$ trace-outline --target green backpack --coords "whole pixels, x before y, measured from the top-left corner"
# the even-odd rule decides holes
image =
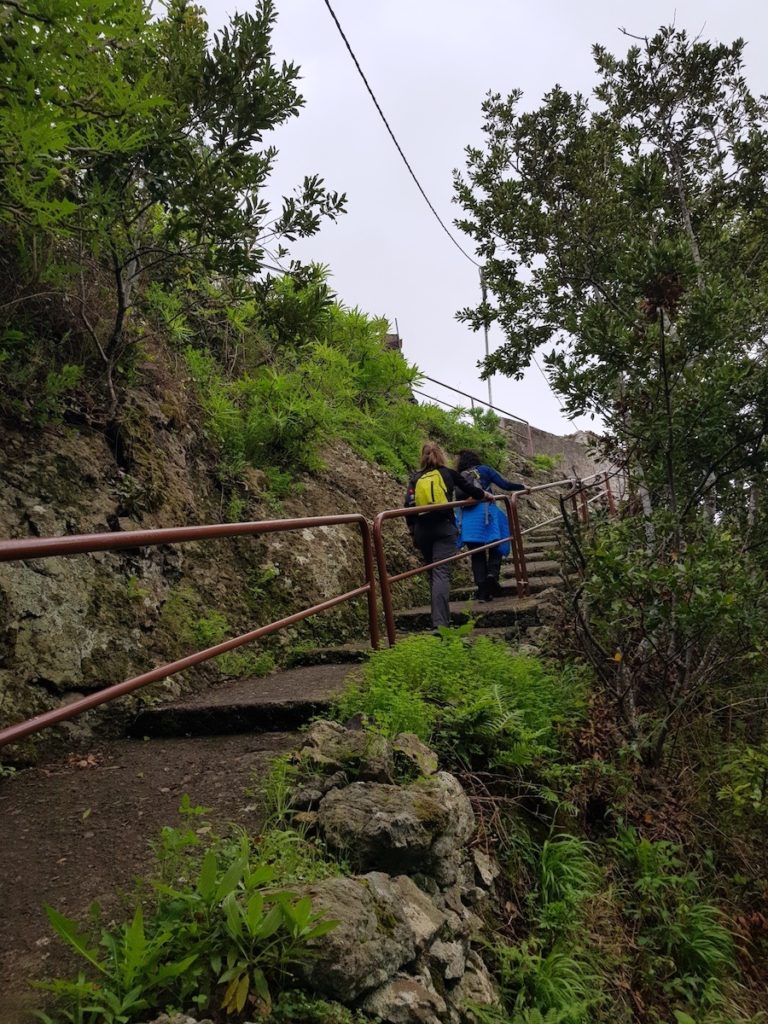
[[[442,474],[437,468],[422,473],[415,481],[414,492],[414,505],[419,506],[441,504],[449,502],[448,490]]]

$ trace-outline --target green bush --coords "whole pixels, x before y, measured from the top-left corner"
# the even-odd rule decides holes
[[[337,922],[320,919],[312,910],[311,900],[280,889],[287,881],[279,875],[287,857],[276,848],[255,850],[245,833],[228,840],[213,839],[204,851],[197,830],[166,828],[156,849],[159,857],[159,880],[154,883],[154,899],[137,900],[130,921],[102,929],[99,937],[92,935],[50,907],[46,909],[52,927],[87,965],[75,980],[60,979],[43,985],[54,995],[56,1009],[40,1018],[49,1024],[123,1024],[146,1019],[165,1007],[204,1011],[211,1006],[239,1016],[249,1006],[248,1013],[266,1015],[271,1007],[271,992],[285,984],[292,965],[307,954],[307,943],[330,931]],[[181,810],[188,815],[199,815],[204,809],[191,807],[187,798]],[[292,850],[292,866],[298,862]]]
[[[237,479],[248,464],[266,470],[270,466],[294,479],[298,472],[319,468],[322,445],[342,438],[361,456],[402,478],[417,465],[422,444],[431,438],[453,453],[465,447],[477,449],[489,462],[500,463],[506,450],[498,418],[491,412],[442,409],[413,402],[412,387],[419,374],[398,352],[383,345],[388,323],[329,300],[324,274],[320,272],[301,286],[288,277],[260,289],[262,327],[277,346],[266,361],[235,374],[225,367],[219,347],[222,339],[209,339],[208,348],[188,346],[184,353],[204,410],[208,432],[221,447],[221,476],[224,481]],[[152,293],[153,303],[176,323],[177,304],[158,291]],[[238,326],[241,334],[257,328],[246,320]],[[278,490],[268,472],[270,491]]]
[[[537,470],[541,472],[553,472],[558,466],[562,460],[562,455],[536,454],[528,458],[529,463]]]
[[[360,681],[352,684],[337,704],[336,713],[341,721],[361,711],[388,737],[409,730],[437,748],[448,761],[518,769],[556,752],[558,726],[575,721],[583,707],[584,685],[575,674],[554,672],[536,658],[513,654],[507,646],[484,636],[469,644],[459,631],[446,631],[442,637],[416,636],[402,640],[393,648],[375,653],[361,671]]]

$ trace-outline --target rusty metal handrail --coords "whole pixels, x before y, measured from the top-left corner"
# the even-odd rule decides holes
[[[282,520],[145,530],[45,538],[0,541],[0,562],[22,561],[47,557],[153,546],[302,529],[324,526],[356,525],[360,527],[366,583],[361,586],[274,622],[98,691],[69,704],[0,730],[0,747],[52,726],[149,684],[163,679],[347,601],[367,594],[370,642],[374,649],[379,646],[379,638],[371,525],[361,513]]]
[[[492,542],[404,572],[393,575],[389,574],[383,540],[382,528],[385,521],[396,518],[406,518],[425,514],[424,507],[414,507],[384,510],[377,515],[373,523],[373,538],[378,568],[380,593],[383,607],[388,644],[392,646],[396,641],[396,631],[391,586],[394,582],[429,571],[437,566],[470,557],[474,554],[510,542],[516,577],[518,596],[523,596],[528,590],[528,580],[522,548],[522,540],[517,509],[517,495],[525,492],[514,492],[510,494],[498,495],[485,501],[503,502],[506,506],[509,535]],[[429,513],[452,508],[473,507],[479,503],[474,499],[467,499],[430,506]]]
[[[423,514],[425,509],[413,507],[387,510],[378,514],[373,522],[373,538],[378,568],[380,592],[384,614],[388,642],[391,647],[396,642],[396,631],[391,584],[430,570],[439,565],[446,564],[498,546],[509,541],[514,565],[517,594],[521,597],[527,594],[530,587],[523,543],[523,533],[528,534],[540,527],[556,521],[559,517],[547,521],[525,531],[521,531],[518,507],[518,499],[530,493],[569,485],[571,489],[565,497],[574,496],[574,509],[577,494],[585,487],[597,486],[604,482],[612,515],[615,511],[610,484],[610,472],[599,472],[582,479],[571,477],[494,497],[493,501],[503,501],[506,507],[509,530],[508,536],[465,552],[461,552],[444,559],[393,575],[389,574],[382,532],[384,521]],[[430,511],[477,505],[473,498],[431,506]]]
[[[607,471],[582,480],[576,480],[570,491],[560,497],[562,517],[565,518],[565,503],[571,501],[574,517],[583,524],[587,524],[589,520],[589,507],[595,501],[602,500],[606,502],[610,516],[615,516],[617,512],[615,498],[610,482],[612,478],[620,474],[620,469],[612,472]],[[602,485],[603,489],[591,497],[587,498],[588,489]]]

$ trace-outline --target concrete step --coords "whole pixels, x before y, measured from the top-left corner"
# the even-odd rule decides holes
[[[534,594],[552,587],[562,586],[562,578],[558,575],[550,575],[548,576],[529,576],[529,594]],[[494,599],[494,603],[517,595],[514,573],[510,576],[501,576],[501,589],[502,593],[499,597]],[[452,591],[452,597],[458,602],[473,600],[476,589],[474,585],[469,587],[458,587]]]
[[[358,664],[366,661],[370,655],[371,651],[370,641],[356,641],[333,647],[318,647],[291,651],[288,657],[288,668],[328,665]]]
[[[561,564],[558,560],[546,559],[530,560],[526,558],[526,565],[529,578],[535,576],[556,574],[560,570]],[[507,577],[514,578],[514,565],[510,560],[502,567],[501,578]]]
[[[249,678],[226,682],[195,695],[142,711],[131,726],[130,735],[137,737],[197,736],[289,731],[296,729],[327,710],[333,699],[343,691],[347,675],[354,670],[354,665],[324,664],[290,669],[263,678]]]
[[[525,551],[534,551],[538,552],[545,551],[549,551],[560,548],[560,539],[548,540],[544,540],[537,537],[528,538],[524,537],[523,542],[523,547]]]
[[[538,603],[535,598],[504,597],[489,603],[481,603],[474,601],[452,601],[450,605],[451,621],[453,625],[460,625],[465,623],[471,618],[475,620],[477,628],[485,628],[523,630],[530,625],[538,624]],[[395,620],[397,628],[405,632],[426,631],[431,630],[431,610],[429,605],[396,613]]]

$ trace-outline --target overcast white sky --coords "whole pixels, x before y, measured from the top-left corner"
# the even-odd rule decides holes
[[[464,146],[481,142],[481,102],[488,89],[505,93],[519,87],[531,107],[557,82],[569,90],[590,91],[595,81],[590,46],[599,41],[618,54],[628,47],[618,27],[644,35],[671,21],[709,39],[729,42],[740,36],[747,39],[746,76],[754,92],[768,93],[768,2],[757,0],[537,0],[332,0],[334,9],[399,141],[437,210],[449,225],[459,211],[452,201],[451,169],[463,166]],[[398,322],[406,357],[429,375],[486,399],[488,386],[480,382],[476,365],[483,352],[483,340],[454,319],[455,310],[478,300],[478,273],[446,238],[413,184],[372,104],[322,0],[276,0],[280,15],[274,41],[277,55],[301,64],[306,107],[299,117],[273,135],[281,154],[274,181],[285,192],[307,173],[320,173],[330,186],[349,194],[348,214],[293,250],[296,256],[329,264],[333,286],[345,303]],[[561,415],[558,402],[534,367],[523,382],[493,378],[493,402],[543,428],[564,434],[589,425],[589,419],[572,424]],[[247,10],[247,0],[202,0],[214,29],[236,10]],[[491,349],[501,343],[501,334],[491,331]],[[460,243],[471,252],[471,240],[459,234]]]

